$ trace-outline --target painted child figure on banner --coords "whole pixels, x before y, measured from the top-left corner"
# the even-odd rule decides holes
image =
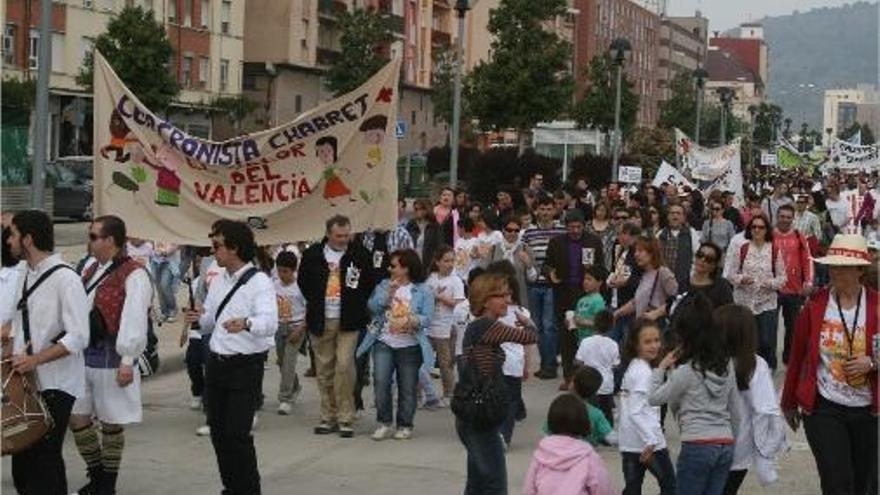
[[[142,159],[143,163],[147,165],[157,172],[156,183],[157,190],[155,202],[157,205],[179,207],[181,180],[178,170],[183,165],[181,156],[176,153],[170,146],[163,144],[157,148],[154,144],[153,147],[155,162],[145,154]]]
[[[352,195],[351,191],[337,174],[337,170],[343,170],[350,174],[350,170],[346,169],[340,169],[334,166],[338,158],[337,151],[337,139],[332,136],[325,136],[318,139],[315,144],[316,150],[316,154],[320,162],[325,168],[323,174],[323,178],[325,182],[323,197],[329,201],[331,207],[336,207],[333,198],[349,195],[349,201],[353,202],[357,201]]]
[[[382,145],[385,141],[388,118],[384,115],[375,115],[365,120],[360,126],[359,130],[364,133],[363,140],[364,144],[370,145],[367,152],[367,168],[373,168],[382,162]]]
[[[100,155],[107,160],[110,150],[115,154],[114,160],[120,163],[124,163],[128,161],[131,154],[126,152],[126,146],[130,143],[137,143],[137,139],[130,138],[131,134],[128,126],[118,110],[114,110],[111,115],[110,121],[108,126],[111,136],[110,143],[104,146],[100,150]]]

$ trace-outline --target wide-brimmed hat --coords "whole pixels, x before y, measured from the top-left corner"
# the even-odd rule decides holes
[[[818,263],[835,266],[866,266],[871,264],[871,256],[868,251],[866,238],[860,235],[846,234],[838,234],[834,238],[824,257],[814,260]]]

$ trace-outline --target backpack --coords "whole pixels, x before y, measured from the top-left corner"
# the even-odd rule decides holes
[[[474,349],[485,333],[494,322],[486,320],[478,320],[470,324],[466,332],[463,344],[466,350],[461,360],[461,368],[460,378],[455,386],[451,403],[451,409],[457,418],[472,425],[480,430],[489,430],[501,424],[506,417],[508,405],[501,364],[497,363],[493,372],[490,376],[481,376],[473,355]]]

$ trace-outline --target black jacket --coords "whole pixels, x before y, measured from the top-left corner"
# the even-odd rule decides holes
[[[423,265],[428,266],[432,263],[436,251],[439,246],[444,243],[444,235],[443,230],[440,225],[435,222],[431,222],[426,225],[424,235],[424,239],[422,251],[418,253]],[[414,247],[418,245],[418,240],[421,234],[419,227],[416,220],[410,220],[405,227],[412,237]],[[451,218],[451,214],[448,216]]]
[[[369,254],[360,243],[351,242],[340,263],[340,277],[342,285],[341,298],[341,331],[361,331],[368,324],[370,315],[367,309],[367,302],[376,284],[372,262]],[[325,327],[325,295],[329,273],[329,269],[323,251],[327,241],[326,237],[321,243],[313,244],[303,253],[298,272],[297,282],[306,301],[306,324],[309,331],[316,336],[322,335]],[[352,267],[359,272],[356,288],[350,287],[347,281],[347,275]]]
[[[557,278],[561,280],[561,286],[567,285],[569,276],[569,246],[571,241],[568,233],[557,236],[549,241],[546,256],[545,267],[554,270]],[[601,240],[598,236],[584,231],[582,238],[582,245],[586,248],[592,248],[594,251],[593,255],[595,261],[600,263],[603,259],[603,245]],[[579,251],[577,263],[581,264],[581,254],[583,253]],[[578,283],[574,288],[580,289],[582,283]]]

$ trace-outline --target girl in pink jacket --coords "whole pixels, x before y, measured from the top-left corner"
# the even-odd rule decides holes
[[[590,427],[588,418],[584,411],[583,401],[572,394],[568,393],[556,398],[551,405],[548,414],[548,427],[550,435],[542,439],[534,453],[526,476],[523,495],[611,495],[616,493],[612,486],[608,473],[600,457],[588,442],[581,440],[589,435]]]

